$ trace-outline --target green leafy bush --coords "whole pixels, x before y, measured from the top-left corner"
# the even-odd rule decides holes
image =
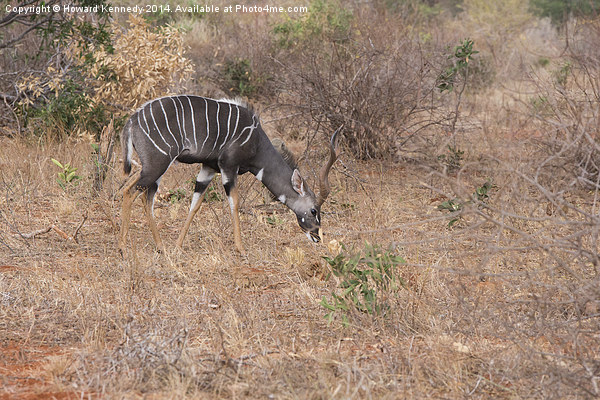
[[[438,83],[437,87],[441,92],[448,91],[453,91],[459,76],[462,76],[465,80],[469,72],[469,62],[475,54],[480,52],[473,49],[474,41],[468,38],[463,40],[460,44],[454,47],[454,51],[448,58],[450,62],[450,66],[447,67],[438,78]]]
[[[264,79],[253,73],[249,59],[236,59],[238,60],[226,62],[224,72],[225,77],[229,86],[229,90],[239,95],[248,97],[256,93]]]
[[[571,15],[588,15],[595,16],[600,10],[600,0],[531,0],[529,1],[531,11],[536,15],[544,17],[548,17],[556,24],[563,24]]]
[[[349,323],[349,316],[354,310],[371,315],[385,315],[390,306],[386,300],[390,293],[395,292],[405,285],[395,269],[405,262],[403,258],[395,254],[391,250],[382,250],[379,246],[366,244],[363,251],[348,253],[342,244],[343,251],[333,258],[323,257],[331,267],[331,271],[340,281],[339,290],[331,293],[331,300],[327,300],[324,295],[320,303],[328,312],[325,317],[329,322],[333,321],[336,314],[341,314],[342,322],[346,327]],[[328,274],[327,280],[332,275]]]
[[[294,19],[288,17],[286,20],[274,26],[273,31],[277,39],[277,43],[280,48],[287,49],[301,43],[309,42],[315,39],[322,40],[341,40],[346,38],[351,27],[352,13],[348,11],[337,2],[330,0],[312,0],[308,8],[308,12],[300,18]]]

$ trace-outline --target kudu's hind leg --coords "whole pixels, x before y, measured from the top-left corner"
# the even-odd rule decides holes
[[[197,212],[200,208],[205,195],[206,191],[216,172],[216,171],[211,168],[203,166],[199,172],[197,177],[193,196],[189,212],[187,218],[178,238],[176,246],[181,249],[184,239],[188,231],[192,221]]]
[[[126,184],[123,193],[123,198],[121,218],[121,226],[119,238],[119,247],[122,253],[125,249],[126,245],[126,239],[128,232],[131,220],[131,213],[132,205],[135,200],[141,192],[135,188],[135,184],[136,184],[139,178],[140,174],[138,173],[134,174]]]
[[[159,251],[164,253],[164,246],[159,234],[156,223],[154,218],[154,214],[153,210],[155,194],[156,194],[158,187],[158,183],[156,182],[147,188],[143,197],[143,203],[147,220],[149,225],[156,245]]]
[[[234,241],[236,248],[240,254],[245,255],[245,251],[242,244],[239,214],[239,197],[236,183],[237,181],[237,169],[233,172],[228,172],[221,170],[223,184],[229,203],[232,216],[232,223],[233,227]]]

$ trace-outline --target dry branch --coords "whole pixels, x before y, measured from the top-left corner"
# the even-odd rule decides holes
[[[55,232],[61,237],[65,240],[72,241],[79,244],[77,237],[78,234],[88,217],[87,212],[78,226],[74,231],[73,235],[69,235],[64,231],[57,226],[53,224],[46,228],[37,230],[27,233],[22,233],[16,234],[25,239],[31,239],[41,235],[45,234],[51,231]]]

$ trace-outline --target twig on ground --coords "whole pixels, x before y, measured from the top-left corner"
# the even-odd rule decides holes
[[[34,231],[27,233],[21,233],[15,234],[25,239],[31,239],[36,237],[47,233],[51,231],[55,232],[65,240],[72,241],[79,244],[77,237],[78,234],[88,217],[87,212],[86,212],[82,220],[74,232],[73,235],[69,235],[57,226],[53,224],[46,228]]]

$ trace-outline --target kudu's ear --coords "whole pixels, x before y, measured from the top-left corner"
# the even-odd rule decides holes
[[[304,181],[299,172],[296,168],[293,172],[291,179],[292,186],[295,191],[301,196],[305,196],[306,192],[304,186]]]

